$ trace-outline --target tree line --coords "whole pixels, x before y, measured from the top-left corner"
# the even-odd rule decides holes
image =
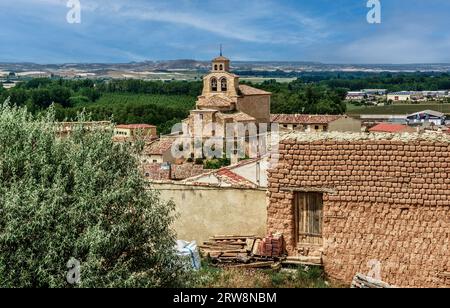
[[[58,120],[73,120],[79,112],[84,109],[91,113],[92,119],[105,120],[112,118],[118,123],[125,124],[148,123],[160,127],[160,133],[168,133],[173,124],[187,117],[191,109],[195,108],[196,97],[201,94],[203,86],[202,81],[157,81],[131,80],[92,80],[88,79],[76,80],[37,78],[19,83],[16,87],[7,90],[0,87],[0,100],[4,101],[9,97],[12,104],[25,107],[35,115],[44,111],[54,103]],[[413,90],[435,90],[450,89],[450,75],[443,73],[405,73],[401,74],[387,73],[374,74],[354,72],[350,73],[328,72],[307,72],[298,74],[299,78],[291,82],[279,82],[275,80],[269,80],[253,86],[272,92],[272,113],[340,114],[346,113],[346,105],[344,101],[347,92],[367,88],[384,88],[390,91]]]

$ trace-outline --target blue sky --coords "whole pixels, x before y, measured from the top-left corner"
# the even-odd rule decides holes
[[[437,63],[450,62],[450,0],[381,0],[382,10],[382,24],[374,25],[367,22],[367,0],[226,0],[81,0],[81,24],[69,24],[66,20],[68,0],[0,0],[0,62],[70,63],[75,62],[125,62],[149,60],[188,59],[207,60],[218,54],[218,45],[223,43],[225,54],[233,60],[302,61],[318,61],[328,63]]]

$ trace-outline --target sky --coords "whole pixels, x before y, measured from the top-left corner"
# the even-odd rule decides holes
[[[208,60],[219,54],[219,45],[223,44],[224,54],[233,60],[248,61],[314,61],[326,63],[382,64],[428,63],[450,63],[450,0],[381,0],[381,24],[369,24],[366,17],[370,10],[367,6],[368,0],[133,0],[0,0],[0,62],[69,63],[125,63],[134,61],[184,59]],[[67,3],[78,1],[81,5],[80,23],[69,23],[66,18],[70,10]]]

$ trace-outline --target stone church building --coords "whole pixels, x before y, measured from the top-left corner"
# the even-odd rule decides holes
[[[270,115],[271,93],[245,85],[239,84],[239,76],[230,72],[230,60],[222,55],[212,60],[212,68],[210,73],[204,77],[204,86],[202,94],[198,98],[195,110],[191,111],[189,118],[185,121],[192,136],[197,136],[201,133],[203,138],[218,137],[225,137],[225,128],[228,123],[256,124],[265,123],[270,124]],[[199,130],[194,128],[200,121],[203,127]]]

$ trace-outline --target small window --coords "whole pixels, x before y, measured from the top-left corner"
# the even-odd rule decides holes
[[[286,124],[283,125],[284,128],[288,128],[288,125]]]
[[[222,78],[224,79],[221,79],[221,90],[222,92],[226,92],[228,87],[227,86],[227,82],[226,78]]]
[[[315,126],[315,130],[318,131],[319,130],[319,126]]]
[[[218,66],[216,65],[214,65],[214,70],[217,71],[218,70]]]
[[[213,92],[217,92],[218,88],[218,83],[216,78],[212,78],[211,81],[211,91]]]
[[[157,163],[158,161],[157,160],[153,160],[153,163]]]
[[[151,175],[149,173],[145,173],[145,177],[149,177]]]
[[[220,68],[220,70],[223,71],[223,65],[221,63]]]

